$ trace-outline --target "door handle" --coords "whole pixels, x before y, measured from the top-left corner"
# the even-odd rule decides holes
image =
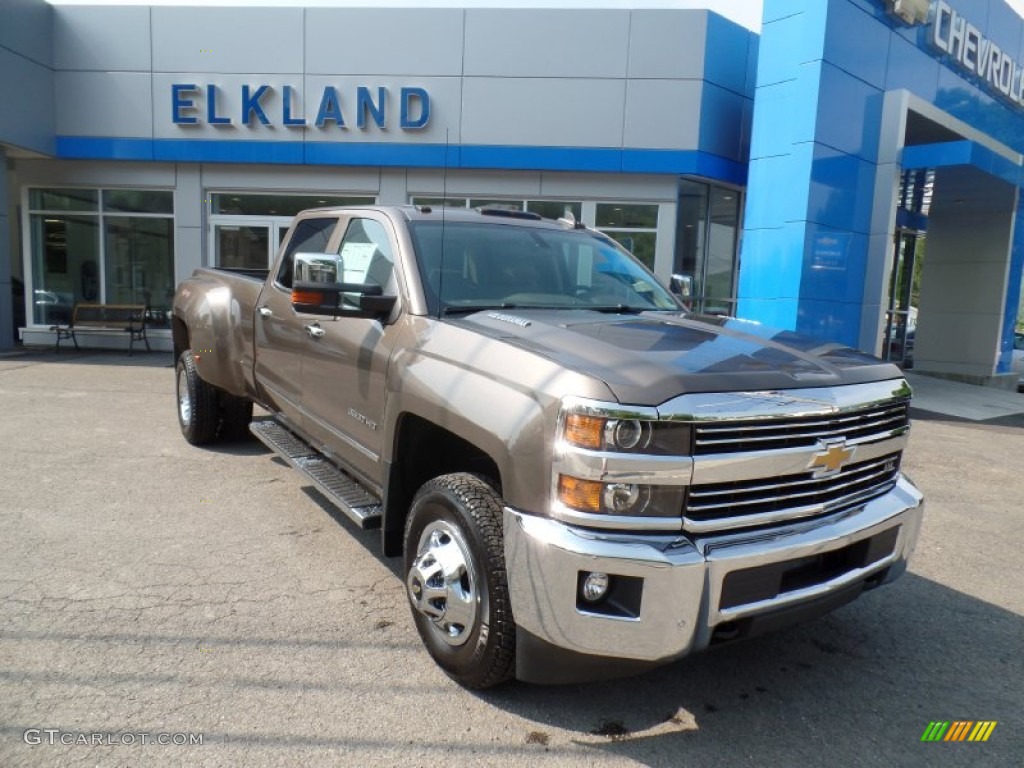
[[[273,315],[272,310],[268,307],[264,306],[258,308],[258,311],[261,316],[268,317]]]
[[[304,326],[310,337],[315,339],[320,338],[324,336],[326,332],[318,325],[307,325]]]

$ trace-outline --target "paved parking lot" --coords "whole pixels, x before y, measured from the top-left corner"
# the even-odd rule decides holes
[[[376,534],[358,532],[257,443],[203,450],[187,446],[176,428],[170,355],[81,354],[0,358],[0,766],[107,765],[517,765],[778,766],[1020,765],[1024,749],[1024,572],[1020,558],[1024,542],[1024,428],[921,419],[915,425],[905,468],[928,496],[926,519],[912,571],[900,581],[809,625],[706,653],[636,679],[556,688],[512,684],[486,693],[468,693],[450,682],[423,652],[410,620],[395,562],[381,558]],[[922,744],[919,737],[931,720],[998,720],[988,743]],[[161,733],[170,741],[202,738],[202,745],[153,744]],[[98,738],[134,743],[60,744]]]

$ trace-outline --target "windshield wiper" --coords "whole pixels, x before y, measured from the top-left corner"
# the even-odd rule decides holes
[[[619,304],[621,305],[592,306],[584,305],[580,305],[572,308],[611,314],[619,313],[624,314],[637,314],[648,311],[658,311],[657,307],[639,307]]]
[[[449,306],[444,308],[442,314],[447,316],[449,315],[468,314],[485,311],[492,311],[514,309],[520,308],[519,305],[512,303],[500,303],[502,304],[476,305],[465,305]]]

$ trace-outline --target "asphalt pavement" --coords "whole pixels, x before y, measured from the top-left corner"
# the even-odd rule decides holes
[[[31,353],[0,359],[0,766],[187,766],[456,765],[703,766],[1020,766],[1024,757],[1024,518],[1023,421],[969,422],[931,413],[916,420],[903,466],[928,497],[924,527],[909,574],[810,624],[696,655],[641,677],[597,684],[547,687],[514,683],[482,694],[462,690],[432,664],[413,629],[396,561],[381,557],[377,533],[358,531],[257,442],[201,449],[188,446],[177,429],[170,354]],[[930,721],[996,721],[987,743],[921,743]]]

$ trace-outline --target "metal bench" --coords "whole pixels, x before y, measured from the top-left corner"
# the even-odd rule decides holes
[[[144,341],[147,351],[151,351],[146,332],[146,317],[147,307],[142,304],[106,304],[80,303],[74,306],[70,324],[51,326],[50,330],[56,333],[56,352],[59,352],[60,342],[65,339],[71,339],[78,351],[77,334],[108,334],[112,331],[122,331],[129,334],[129,356],[133,355],[133,346],[136,341]]]

